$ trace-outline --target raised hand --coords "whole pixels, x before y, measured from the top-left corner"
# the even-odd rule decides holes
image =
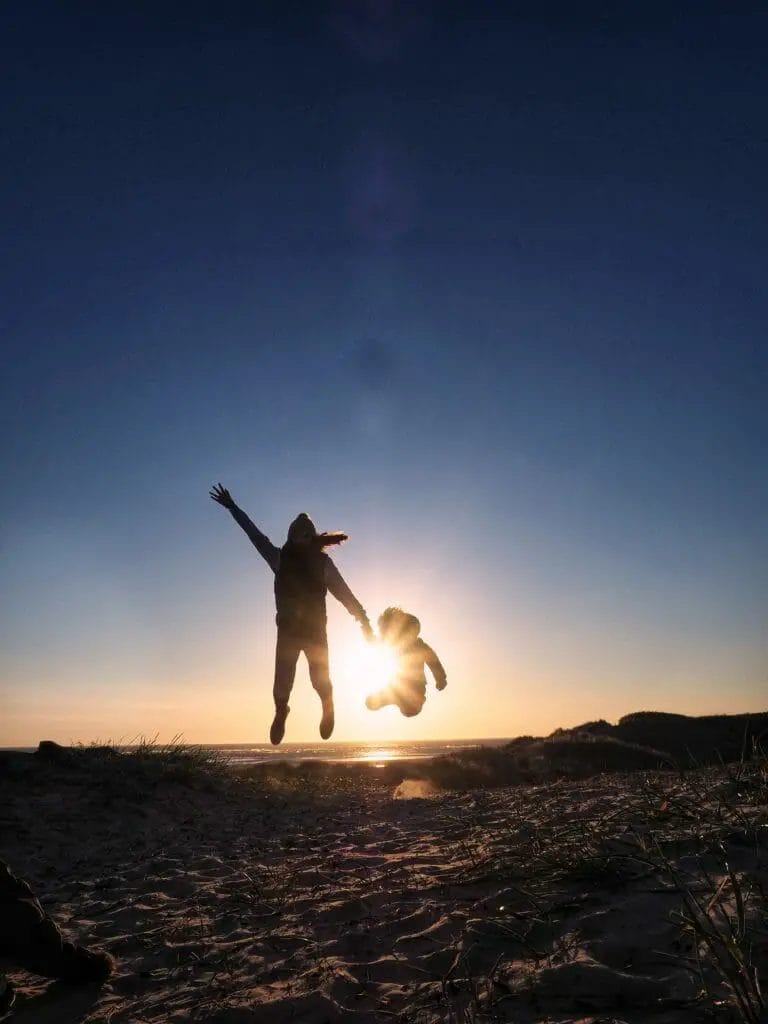
[[[211,498],[224,507],[228,509],[231,509],[236,505],[229,491],[218,482],[209,492]]]

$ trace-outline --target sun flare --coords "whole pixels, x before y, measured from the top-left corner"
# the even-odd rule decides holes
[[[397,658],[395,652],[384,643],[368,643],[358,637],[339,655],[335,676],[345,689],[356,692],[363,697],[380,689],[392,681],[397,669]]]

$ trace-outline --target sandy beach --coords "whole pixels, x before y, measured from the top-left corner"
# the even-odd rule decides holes
[[[689,893],[717,932],[740,920],[754,960],[744,971],[766,968],[765,898],[756,888],[767,884],[765,769],[703,769],[681,778],[669,773],[604,775],[594,779],[451,793],[431,793],[428,783],[412,781],[391,789],[372,771],[309,786],[240,778],[203,769],[146,772],[116,758],[96,762],[85,753],[60,766],[33,755],[5,756],[0,855],[33,884],[50,913],[67,934],[110,951],[118,961],[116,975],[101,988],[73,988],[10,970],[19,995],[13,1020],[38,1024],[201,1021],[234,1024],[412,1021],[692,1022],[706,1019],[707,1006],[727,1015],[739,1004],[703,938],[691,940]]]

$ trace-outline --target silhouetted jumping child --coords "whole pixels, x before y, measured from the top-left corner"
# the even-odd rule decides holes
[[[307,658],[311,683],[322,700],[321,737],[328,740],[334,729],[334,708],[330,675],[326,629],[326,592],[330,591],[361,625],[366,636],[372,637],[371,626],[365,611],[323,549],[348,539],[344,533],[318,533],[307,513],[302,513],[290,524],[286,543],[279,549],[259,530],[236,504],[227,489],[219,484],[210,491],[210,496],[230,512],[275,574],[274,588],[277,611],[277,636],[273,695],[275,704],[275,713],[270,732],[270,740],[275,746],[283,740],[298,657],[302,650]]]
[[[395,607],[389,607],[383,612],[378,621],[381,640],[393,648],[398,658],[398,666],[395,680],[379,691],[366,697],[366,705],[371,711],[395,704],[404,716],[412,717],[420,713],[426,700],[426,686],[425,665],[429,667],[438,690],[446,689],[447,681],[445,670],[434,650],[418,636],[422,625],[415,616]]]

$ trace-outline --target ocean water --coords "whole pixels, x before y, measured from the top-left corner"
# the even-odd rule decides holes
[[[304,761],[359,762],[381,763],[405,759],[428,758],[482,746],[499,746],[509,741],[507,739],[489,739],[362,743],[344,742],[304,743],[284,743],[277,747],[266,744],[211,745],[211,749],[221,754],[235,765],[256,764],[281,761],[300,762]]]
[[[347,742],[301,743],[284,743],[277,747],[267,744],[190,744],[214,750],[235,765],[261,764],[270,762],[287,761],[294,763],[306,761],[349,762],[380,764],[396,760],[428,758],[483,746],[497,746],[507,743],[508,739],[490,738],[492,739],[403,741],[361,743]],[[0,748],[34,752],[34,747],[18,748]]]

